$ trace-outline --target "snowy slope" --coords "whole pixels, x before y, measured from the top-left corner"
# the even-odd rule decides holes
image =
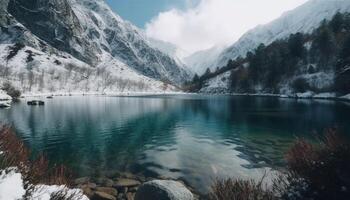
[[[193,54],[183,59],[184,63],[188,66],[193,73],[198,73],[196,74],[200,75],[204,74],[207,68],[210,68],[211,72],[217,68],[213,65],[211,65],[218,57],[222,52],[225,48],[224,46],[215,46],[215,47],[205,50],[193,53]]]
[[[165,87],[164,83],[147,77],[139,73],[112,57],[106,54],[102,58],[104,61],[93,67],[65,53],[59,54],[43,52],[27,46],[17,52],[16,56],[7,61],[6,57],[12,44],[7,45],[3,44],[0,47],[0,63],[6,63],[6,66],[0,66],[1,70],[7,69],[0,78],[0,84],[5,81],[9,81],[26,94],[31,93],[104,93],[131,92],[150,92],[169,91],[175,89],[172,87]],[[28,62],[29,56],[33,59]]]
[[[107,52],[103,51],[99,54],[93,54],[99,56],[94,65],[78,56],[71,51],[66,51],[62,50],[60,45],[54,47],[50,44],[55,42],[55,38],[51,40],[45,41],[31,32],[27,27],[20,23],[11,15],[6,12],[6,7],[1,7],[0,12],[0,85],[6,81],[10,82],[26,94],[33,93],[61,93],[65,94],[72,93],[107,93],[150,92],[173,91],[175,88],[164,83],[148,77],[124,63]],[[67,39],[68,43],[82,45],[75,48],[84,48],[84,43],[75,43]]]
[[[44,70],[45,77],[51,77],[46,74],[49,68],[53,68],[57,71],[66,70],[68,65],[84,66],[85,70],[95,74],[95,79],[105,82],[106,78],[101,75],[108,73],[112,80],[108,80],[108,86],[102,86],[118,92],[124,83],[117,85],[115,79],[133,82],[128,88],[131,90],[135,89],[135,85],[145,84],[136,91],[147,88],[153,91],[163,87],[161,80],[170,81],[175,84],[180,84],[190,78],[185,68],[177,64],[175,60],[166,54],[150,46],[141,31],[112,12],[103,0],[6,0],[0,9],[5,13],[0,15],[0,24],[2,28],[0,32],[0,39],[1,53],[0,64],[8,66],[15,66],[10,70],[17,72],[12,79],[18,79],[18,74],[22,72],[26,75],[33,70],[28,70],[28,65],[34,66],[34,70]],[[9,48],[18,42],[27,46],[8,62],[5,58],[10,52]],[[85,83],[87,90],[98,90],[100,82],[94,83]],[[32,61],[28,62],[26,53],[28,49],[36,54]],[[80,90],[82,85],[76,84],[74,90]],[[56,61],[62,64],[52,63]],[[68,88],[60,88],[65,90]]]
[[[225,66],[229,59],[234,59],[240,56],[244,57],[248,51],[255,49],[259,44],[264,43],[265,45],[269,44],[278,39],[282,39],[289,36],[291,34],[299,32],[308,33],[312,32],[313,29],[317,28],[324,19],[331,19],[338,11],[343,12],[350,11],[350,0],[311,0],[297,8],[284,14],[279,18],[266,25],[259,26],[247,32],[235,43],[222,52],[213,62],[209,63],[204,62],[202,66],[205,68],[209,67],[212,68]]]

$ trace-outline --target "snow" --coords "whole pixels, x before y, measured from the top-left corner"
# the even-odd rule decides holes
[[[43,185],[39,185],[38,184],[37,189],[33,195],[33,196],[32,200],[50,200],[50,195],[56,193],[56,192],[65,191],[67,196],[69,196],[73,195],[76,197],[71,200],[88,200],[88,197],[85,196],[80,189],[69,189],[65,186],[59,186],[55,185],[51,186]]]
[[[0,174],[0,199],[9,200],[14,200],[21,199],[21,197],[25,194],[25,190],[23,188],[23,184],[22,180],[21,175],[20,173],[16,173],[15,170],[11,170],[10,172],[6,174],[3,170]]]
[[[350,94],[347,94],[347,95],[340,97],[340,99],[349,100],[350,100]]]
[[[326,98],[324,99],[331,98],[335,98],[336,96],[336,94],[334,93],[319,93],[321,94],[317,94],[312,97],[315,98]]]
[[[296,93],[296,97],[299,98],[312,98],[314,95],[314,93],[310,91],[306,91],[308,92],[300,93]]]
[[[10,100],[11,102],[12,98],[12,97],[6,94],[6,92],[2,90],[0,90],[0,101],[9,101]]]
[[[96,94],[115,93],[146,92],[150,93],[171,92],[176,89],[172,86],[145,76],[130,68],[113,57],[107,54],[101,55],[102,62],[95,67],[92,67],[85,63],[72,57],[68,54],[63,53],[59,54],[49,54],[27,46],[17,53],[15,57],[7,62],[7,66],[10,70],[10,74],[5,78],[0,78],[0,84],[6,81],[10,81],[13,85],[21,90],[24,95],[28,95],[41,93],[68,94],[76,93],[83,94],[93,93]],[[9,44],[0,44],[0,63],[6,62],[4,59],[8,53]],[[33,77],[34,81],[33,86],[29,88],[30,81],[29,76],[28,67],[32,67]],[[28,55],[28,50],[34,53],[33,61],[27,63],[26,59]],[[6,97],[2,92],[0,97]],[[58,60],[61,64],[55,64]]]
[[[260,25],[244,34],[239,40],[226,49],[213,61],[208,63],[204,59],[202,63],[200,57],[197,61],[198,65],[205,69],[208,68],[214,68],[218,66],[225,66],[229,59],[234,59],[240,56],[245,57],[247,52],[253,50],[258,47],[259,44],[264,43],[266,46],[276,40],[285,38],[294,33],[300,32],[309,33],[319,26],[323,19],[329,20],[338,12],[345,12],[350,11],[350,0],[311,0],[293,10],[285,13],[279,18],[265,25]]]
[[[204,74],[208,66],[211,71],[216,70],[216,66],[212,65],[213,66],[209,65],[214,62],[225,48],[225,46],[215,46],[215,47],[205,50],[193,53],[193,54],[189,56],[184,58],[183,61],[189,68],[193,73],[198,73],[196,74],[200,75]]]
[[[205,82],[205,86],[198,92],[202,93],[227,93],[229,92],[228,87],[231,71],[219,75]]]
[[[23,93],[96,93],[102,94],[107,93],[150,92],[164,92],[175,91],[175,87],[164,83],[160,80],[169,80],[178,84],[190,78],[186,68],[183,64],[178,64],[171,57],[151,46],[142,31],[113,12],[103,0],[71,0],[69,3],[67,16],[57,12],[56,18],[52,22],[67,20],[67,23],[75,27],[66,27],[72,30],[77,37],[62,37],[62,32],[58,32],[57,38],[47,38],[45,42],[41,40],[13,17],[7,27],[9,33],[0,31],[0,70],[9,69],[10,75],[0,77],[0,84],[8,80]],[[20,41],[27,45],[22,49],[11,59],[7,62],[6,58],[10,51],[9,47]],[[49,44],[53,44],[52,40],[57,40],[61,38],[66,38],[68,53],[57,49]],[[33,61],[28,62],[29,50],[33,55]],[[30,78],[34,83],[29,87]],[[79,52],[71,55],[70,52]],[[58,24],[53,22],[52,26]],[[77,55],[80,51],[81,57]],[[47,24],[51,23],[48,19]],[[36,23],[31,21],[27,23]]]
[[[74,11],[85,31],[84,36],[95,43],[103,54],[105,53],[109,54],[131,68],[136,69],[144,74],[146,66],[161,77],[158,78],[167,78],[177,83],[184,81],[188,77],[186,69],[178,59],[172,57],[173,55],[163,52],[164,48],[152,48],[150,39],[146,37],[144,33],[135,26],[129,22],[124,20],[110,9],[110,7],[102,0],[72,0],[72,6]],[[90,38],[87,36],[91,31],[98,32],[99,37]],[[141,65],[143,69],[139,69]],[[106,52],[105,47],[108,49]],[[127,57],[124,56],[128,53]]]
[[[277,40],[286,38],[291,34],[299,32],[306,33],[310,33],[319,26],[322,21],[331,19],[337,12],[346,12],[350,11],[350,0],[311,0],[291,11],[286,12],[279,18],[265,25],[260,25],[244,34],[240,39],[229,47],[217,52],[215,49],[196,53],[184,60],[186,64],[193,65],[192,69],[196,72],[201,73],[208,68],[213,69],[220,67],[225,66],[230,59],[235,59],[239,57],[245,57],[247,52],[252,51],[262,43],[268,45]],[[312,86],[316,88],[325,88],[330,85],[331,85],[334,79],[334,72],[321,72],[316,74],[306,74],[302,75],[308,82]],[[290,94],[290,88],[282,86],[281,94]],[[313,43],[309,42],[304,45],[308,50]],[[215,81],[214,84],[218,84]]]
[[[0,173],[0,200],[15,200],[22,199],[22,197],[25,193],[23,186],[23,181],[20,173],[16,172],[16,168],[8,168],[9,173],[5,173],[5,170]],[[65,186],[60,186],[54,185],[50,186],[46,185],[37,185],[32,196],[31,200],[50,200],[50,195],[57,192],[64,191],[68,196],[73,195],[76,197],[72,200],[88,200],[88,198],[84,195],[80,189],[69,189]]]

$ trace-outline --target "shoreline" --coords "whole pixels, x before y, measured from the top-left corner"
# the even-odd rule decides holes
[[[118,97],[138,97],[147,96],[170,95],[197,95],[220,96],[242,96],[263,97],[283,98],[288,99],[315,99],[328,100],[343,101],[350,102],[350,94],[343,96],[337,96],[333,93],[325,93],[315,94],[307,92],[306,93],[286,94],[281,94],[259,93],[200,93],[202,92],[196,93],[191,93],[179,91],[175,91],[173,92],[114,92],[109,93],[87,92],[88,93],[82,92],[63,92],[51,93],[47,92],[41,93],[25,93],[21,95],[21,98],[40,97],[49,97],[72,96],[95,96]]]
[[[350,94],[343,96],[338,97],[334,96],[318,96],[318,94],[313,96],[304,96],[302,95],[298,96],[298,94],[289,95],[283,94],[271,94],[265,93],[267,94],[261,93],[262,94],[258,93],[185,93],[188,94],[200,94],[204,95],[221,96],[237,96],[256,97],[276,98],[284,99],[288,99],[305,100],[328,100],[333,101],[350,102]]]
[[[174,179],[166,177],[146,177],[142,175],[129,172],[122,172],[118,171],[114,174],[98,176],[89,176],[81,177],[73,179],[74,184],[73,185],[74,188],[81,189],[85,195],[89,198],[93,197],[96,192],[102,192],[114,196],[117,200],[121,200],[125,199],[129,200],[134,199],[136,193],[141,185],[150,181],[173,181],[177,182],[181,184],[191,192],[194,197],[194,200],[197,200],[206,195],[200,193],[190,186],[184,181],[180,179]]]

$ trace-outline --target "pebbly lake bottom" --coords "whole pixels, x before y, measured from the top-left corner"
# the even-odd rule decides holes
[[[45,99],[45,106],[28,106],[25,100],[15,104],[10,109],[0,110],[0,122],[12,125],[19,135],[30,147],[34,153],[45,152],[51,162],[62,163],[70,167],[77,176],[88,176],[105,175],[115,171],[129,172],[149,177],[163,177],[182,180],[201,193],[206,193],[213,180],[217,178],[225,178],[232,177],[248,179],[260,179],[269,169],[284,168],[284,154],[297,137],[304,137],[311,138],[314,134],[321,133],[328,128],[337,127],[343,132],[350,133],[350,103],[325,100],[302,100],[259,97],[187,95],[163,95],[162,96],[128,97],[85,96],[69,97],[56,97],[52,99]]]

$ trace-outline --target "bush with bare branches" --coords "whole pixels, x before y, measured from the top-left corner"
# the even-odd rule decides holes
[[[272,199],[295,200],[311,199],[324,200],[334,199],[341,200],[347,200],[350,196],[350,145],[347,139],[340,136],[335,129],[327,130],[324,136],[316,138],[316,141],[310,142],[304,139],[298,139],[290,149],[286,155],[287,167],[287,171],[276,177],[273,181],[272,187],[263,189],[262,182],[229,179],[222,181],[217,181],[212,185],[209,199],[214,200],[243,200],[250,199],[259,200]]]
[[[346,138],[341,137],[337,132],[338,131],[330,128],[323,137],[317,138],[316,143],[311,143],[303,139],[299,139],[291,148],[287,154],[286,158],[288,165],[288,171],[294,179],[303,179],[305,184],[307,183],[308,190],[304,191],[304,198],[321,199],[349,199],[350,195],[350,145]]]
[[[13,167],[16,167],[17,171],[21,173],[23,181],[24,188],[26,192],[24,198],[27,199],[31,196],[36,189],[36,185],[40,184],[55,185],[64,185],[71,186],[71,176],[68,170],[63,166],[58,166],[50,167],[49,163],[45,156],[41,155],[34,159],[30,159],[30,151],[20,139],[19,139],[11,128],[4,126],[0,127],[0,151],[2,152],[0,156],[0,171],[6,170]]]

